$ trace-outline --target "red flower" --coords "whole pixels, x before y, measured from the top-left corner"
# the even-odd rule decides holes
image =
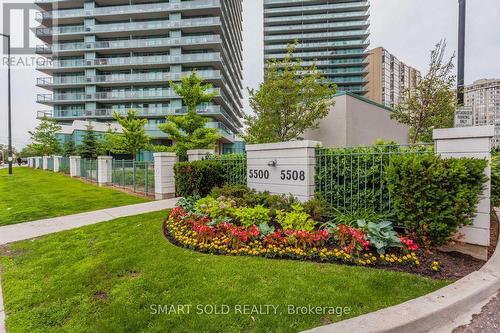
[[[183,218],[187,215],[187,213],[182,207],[178,206],[178,207],[173,208],[170,213],[169,217],[175,219],[173,220],[177,220]]]
[[[358,229],[341,224],[338,227],[336,236],[340,243],[344,251],[348,253],[352,253],[354,251],[369,250],[370,246],[370,242],[366,239],[366,235],[362,230]]]
[[[259,236],[260,232],[259,228],[256,226],[255,225],[251,226],[248,230],[249,234],[253,237],[255,238]]]
[[[400,237],[400,240],[403,245],[410,251],[417,251],[419,248],[418,244],[414,241],[409,238],[405,237]]]

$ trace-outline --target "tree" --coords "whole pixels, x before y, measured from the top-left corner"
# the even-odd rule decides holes
[[[170,83],[176,93],[183,98],[183,102],[188,107],[188,112],[184,115],[168,115],[166,118],[166,123],[159,125],[160,130],[166,133],[174,143],[173,149],[179,157],[187,157],[187,150],[194,149],[206,149],[213,148],[216,142],[221,136],[216,128],[210,128],[204,127],[209,120],[195,112],[198,105],[211,102],[216,95],[216,92],[206,92],[212,88],[212,85],[203,83],[203,81],[194,70],[189,77],[183,78],[180,84]]]
[[[336,91],[336,86],[326,80],[316,68],[314,64],[309,67],[302,66],[300,59],[294,58],[293,53],[297,45],[297,41],[294,45],[289,45],[287,54],[282,60],[276,59],[267,62],[267,67],[265,81],[259,85],[258,90],[248,89],[250,97],[250,104],[255,114],[246,116],[247,133],[244,137],[248,143],[260,143],[279,142],[300,139],[302,134],[308,129],[318,127],[319,120],[328,115],[330,107],[334,105],[332,98]]]
[[[72,138],[71,140],[66,141],[63,146],[63,154],[65,157],[74,156],[77,152],[77,148]]]
[[[55,121],[47,117],[42,117],[40,124],[36,127],[34,131],[29,131],[29,133],[33,142],[30,146],[37,155],[45,156],[52,155],[59,152],[60,148],[59,142],[56,136],[57,133],[61,131],[62,127],[58,125]]]
[[[145,127],[147,123],[147,119],[143,119],[137,118],[137,113],[133,110],[128,110],[127,115],[123,116],[115,112],[113,116],[116,121],[123,127],[123,133],[116,133],[109,130],[106,135],[106,141],[110,147],[112,152],[118,153],[119,152],[127,153],[132,155],[134,159],[137,153],[142,149],[146,148],[151,138],[147,134]]]
[[[100,144],[98,140],[97,136],[93,128],[90,124],[86,126],[86,131],[78,150],[81,157],[86,158],[91,158],[96,159],[99,153]]]
[[[31,144],[30,144],[21,149],[20,153],[19,151],[19,156],[22,158],[33,157],[38,155],[38,152],[33,148]]]
[[[417,84],[413,90],[407,89],[404,92],[405,99],[395,107],[395,111],[390,117],[401,123],[410,126],[410,142],[414,144],[417,142],[430,142],[432,139],[432,129],[439,128],[453,127],[454,114],[457,106],[457,101],[454,88],[455,84],[455,77],[453,74],[454,65],[453,64],[454,55],[448,60],[444,62],[444,56],[446,48],[446,41],[442,39],[431,52],[429,71]]]

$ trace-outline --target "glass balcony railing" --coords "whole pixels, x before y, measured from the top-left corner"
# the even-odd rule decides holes
[[[125,115],[130,108],[108,108],[106,109],[99,109],[89,110],[79,109],[65,110],[43,111],[38,111],[38,118],[45,116],[52,118],[67,118],[90,117],[101,117],[112,118],[114,112]],[[131,108],[136,111],[138,116],[159,116],[171,114],[185,114],[188,110],[185,108],[159,107],[157,108]],[[217,114],[221,112],[221,107],[217,105],[210,105],[208,106],[198,107],[197,112],[201,114]]]
[[[117,83],[122,82],[126,83],[154,81],[165,82],[172,80],[177,81],[184,77],[189,76],[191,72],[172,73],[168,72],[152,72],[150,73],[141,73],[127,74],[121,73],[105,75],[85,76],[52,77],[37,78],[37,85],[43,86],[44,85],[49,86],[75,84],[83,84],[87,83],[91,84],[102,83]],[[206,80],[222,79],[222,75],[220,71],[216,70],[201,70],[203,71],[196,71],[199,76]]]
[[[347,9],[347,8],[352,9],[365,9],[369,7],[369,1],[364,1],[362,2],[351,2],[332,4],[309,5],[284,7],[268,8],[264,8],[264,15],[268,14],[293,13],[297,12],[300,13],[306,13],[309,11],[317,11],[326,12],[330,10]],[[300,0],[266,0],[264,4],[265,6],[268,5],[290,4],[297,3],[304,4],[304,1]]]
[[[88,93],[81,92],[75,93],[65,93],[43,94],[37,94],[37,100],[39,103],[50,102],[82,101],[104,101],[109,100],[132,99],[151,99],[164,98],[169,99],[180,98],[173,89],[146,89],[142,90],[122,90]],[[221,92],[219,88],[214,88],[208,91],[217,93],[217,96],[221,96]]]
[[[368,64],[367,60],[363,58],[351,58],[353,59],[347,58],[349,59],[337,59],[321,61],[303,61],[300,63],[304,66],[310,66],[314,64],[319,67],[322,66],[328,66],[347,65],[351,65]]]
[[[47,117],[50,118],[64,119],[87,118],[112,118],[115,111],[116,112],[125,115],[130,108],[108,108],[104,109],[97,109],[89,110],[81,109],[59,110],[49,111],[45,110],[37,112],[37,118]],[[237,124],[235,120],[231,117],[218,105],[210,105],[206,106],[201,106],[197,108],[197,113],[203,115],[217,118],[218,117],[227,124],[231,126],[235,130],[239,129],[241,125]],[[144,117],[151,116],[164,116],[172,114],[181,115],[187,113],[187,108],[185,107],[178,108],[170,107],[160,107],[156,108],[131,108],[136,111],[138,116]],[[221,123],[223,127],[228,133],[232,133],[229,127]]]
[[[300,42],[297,46],[297,50],[304,49],[310,49],[329,48],[333,47],[360,46],[367,46],[370,44],[370,40],[366,39],[367,40],[347,40],[343,41],[323,42],[318,42],[314,43],[308,42]],[[271,45],[265,45],[263,50],[287,50],[289,44],[273,44]]]
[[[338,22],[328,23],[304,24],[299,24],[272,26],[268,26],[264,28],[265,32],[290,31],[298,30],[301,31],[324,29],[325,30],[329,29],[353,27],[365,27],[369,26],[369,20],[363,20],[361,21]]]
[[[219,35],[205,35],[201,36],[196,36],[173,38],[162,38],[140,39],[125,40],[105,41],[101,41],[89,43],[80,42],[72,43],[56,43],[51,46],[49,45],[41,45],[37,46],[37,52],[51,52],[76,51],[114,49],[142,48],[154,47],[177,46],[188,45],[207,44],[222,43],[221,39]]]
[[[297,40],[301,40],[323,38],[345,37],[354,36],[365,36],[369,35],[369,30],[351,30],[349,31],[337,31],[333,32],[313,33],[288,34],[272,35],[263,36],[265,41],[286,40],[290,40],[292,41]]]
[[[89,17],[131,14],[144,14],[150,12],[164,12],[181,11],[211,8],[220,8],[220,0],[195,0],[193,1],[186,1],[175,3],[162,2],[158,3],[141,4],[110,6],[99,7],[86,9],[65,9],[42,12],[37,12],[35,18],[39,21],[43,20],[58,19],[84,17],[91,16]]]
[[[355,52],[337,52],[334,50],[328,51],[320,52],[322,51],[304,52],[295,52],[293,57],[300,58],[314,58],[327,57],[344,56],[348,55],[353,56],[361,56],[365,54],[365,50],[352,50]],[[264,59],[276,59],[274,58],[280,59],[284,58],[288,55],[285,53],[277,53],[275,54],[266,54]],[[346,51],[352,51],[350,50],[343,50]]]
[[[216,53],[202,53],[192,54],[170,55],[145,56],[127,57],[98,58],[96,59],[60,59],[52,61],[52,66],[41,67],[37,68],[40,70],[47,69],[77,68],[94,67],[127,66],[130,65],[145,65],[158,64],[181,63],[212,62],[220,62],[221,58],[220,53],[214,52]]]
[[[346,13],[339,12],[335,12],[327,14],[320,14],[300,15],[286,16],[282,16],[264,17],[264,23],[268,23],[295,22],[293,21],[302,22],[324,20],[330,20],[343,18],[360,17],[369,17],[369,11],[353,11],[351,12],[344,12]]]
[[[186,19],[176,20],[148,21],[121,23],[100,24],[88,26],[64,26],[49,28],[37,28],[36,32],[38,36],[45,36],[71,34],[88,33],[134,31],[146,30],[165,29],[174,29],[194,27],[220,25],[221,22],[219,17],[208,17],[204,18]]]

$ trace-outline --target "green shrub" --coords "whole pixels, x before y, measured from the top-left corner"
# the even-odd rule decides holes
[[[282,210],[287,211],[291,210],[293,205],[300,203],[296,198],[291,195],[288,196],[284,195],[273,195],[268,192],[261,192],[252,191],[245,195],[244,199],[247,206],[252,207],[259,205],[263,206],[270,209],[270,212],[273,217],[276,215],[276,212]]]
[[[210,195],[215,198],[221,197],[231,198],[237,202],[239,206],[246,206],[245,196],[253,192],[245,185],[226,185],[222,187],[214,187],[211,192]]]
[[[500,207],[500,152],[494,152],[492,156],[491,167],[491,203],[493,207]]]
[[[440,245],[447,242],[453,234],[461,227],[469,224],[476,211],[483,185],[487,179],[484,173],[487,162],[483,160],[467,158],[453,159],[445,159],[432,155],[407,155],[393,157],[391,165],[386,168],[386,180],[389,186],[393,208],[399,222],[403,224],[409,233],[419,237],[424,245]]]
[[[308,215],[310,215],[313,220],[320,222],[324,222],[327,220],[329,211],[330,209],[327,201],[319,196],[316,197],[307,201],[303,204],[304,210]]]
[[[315,226],[315,222],[304,210],[303,206],[299,204],[294,204],[290,212],[282,211],[277,211],[276,214],[277,214],[276,219],[281,226],[283,230],[297,230],[310,231],[314,230]]]
[[[239,208],[234,210],[234,215],[245,228],[247,228],[253,225],[266,224],[270,222],[271,218],[269,214],[270,210],[260,205],[258,205],[252,208],[248,207]]]
[[[196,202],[195,207],[196,211],[201,214],[208,215],[213,219],[228,219],[232,217],[235,210],[235,203],[233,200],[222,197],[216,199],[208,195],[207,197],[200,199]]]
[[[331,222],[334,224],[342,224],[347,225],[352,227],[356,227],[359,220],[372,221],[382,221],[386,219],[388,215],[377,213],[372,210],[368,209],[361,209],[350,212],[348,211],[344,211],[333,209],[333,214]]]
[[[201,160],[203,161],[183,162],[176,163],[174,167],[176,191],[177,195],[182,196],[189,196],[198,195],[203,197],[209,194],[214,187],[223,185],[223,168],[221,162],[213,160]]]

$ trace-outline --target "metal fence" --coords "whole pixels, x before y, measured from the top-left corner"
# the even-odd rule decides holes
[[[53,169],[54,171],[54,156],[53,158],[52,156],[47,158],[47,166],[48,170],[52,171]]]
[[[147,196],[153,196],[155,192],[154,189],[155,182],[154,171],[154,162],[148,161],[120,160],[113,160],[112,169],[112,185],[129,190],[135,193],[138,193]]]
[[[97,160],[95,159],[84,159],[82,158],[80,162],[80,176],[85,179],[91,182],[97,182]]]
[[[316,155],[316,177],[315,181],[316,193],[320,194],[330,205],[332,209],[344,212],[352,212],[358,210],[368,210],[381,213],[391,213],[391,195],[384,177],[385,169],[391,162],[392,157],[405,154],[433,154],[433,145],[404,146],[392,145],[376,145],[369,147],[337,148],[317,148]]]
[[[70,172],[70,166],[69,157],[61,157],[60,160],[59,168],[59,172],[67,174],[71,173]]]
[[[210,155],[205,158],[207,159],[216,160],[221,162],[223,166],[224,170],[224,185],[247,185],[247,161],[246,154],[241,153],[239,154]]]

